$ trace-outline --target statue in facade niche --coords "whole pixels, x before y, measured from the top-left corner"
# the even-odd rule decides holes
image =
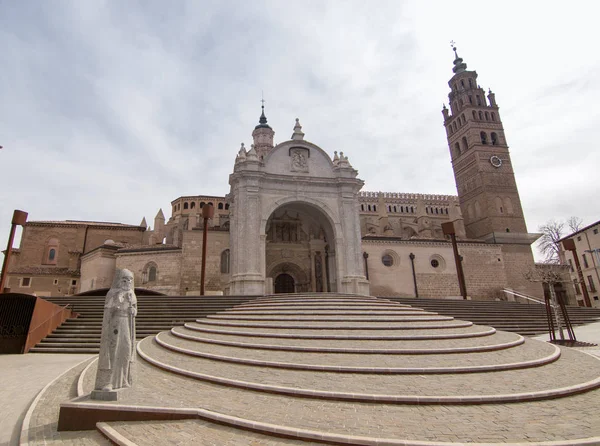
[[[132,272],[126,269],[117,269],[115,275],[112,286],[107,295],[105,303],[99,356],[95,387],[92,397],[96,394],[131,387],[132,383],[132,366],[135,356],[135,319],[137,312],[137,300],[134,291],[134,277]]]

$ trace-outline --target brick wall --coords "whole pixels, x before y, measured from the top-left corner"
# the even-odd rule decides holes
[[[200,290],[201,268],[203,237],[203,231],[199,228],[198,230],[183,231],[182,262],[180,294],[199,294]],[[225,292],[229,281],[229,274],[221,274],[220,263],[221,265],[221,254],[225,249],[229,249],[229,232],[213,230],[209,230],[207,236],[207,247],[205,291],[213,293],[218,292]]]

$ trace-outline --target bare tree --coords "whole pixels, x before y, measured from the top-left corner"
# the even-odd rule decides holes
[[[553,219],[538,227],[538,231],[543,234],[538,241],[537,246],[538,250],[544,257],[544,262],[557,264],[560,263],[559,254],[560,249],[558,241],[569,234],[577,231],[581,229],[583,225],[583,219],[573,216],[566,220],[566,225],[570,231],[568,234],[565,230],[565,222],[557,221]]]
[[[573,216],[568,219],[567,220],[567,224],[569,228],[571,231],[571,233],[579,231],[583,226],[583,221],[580,217]]]
[[[542,235],[538,241],[538,250],[544,255],[546,263],[559,263],[559,250],[558,241],[564,236],[564,223],[553,220],[550,220],[539,227],[538,230]]]

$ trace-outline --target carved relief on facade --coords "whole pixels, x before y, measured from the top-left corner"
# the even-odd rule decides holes
[[[290,158],[290,170],[293,172],[301,172],[308,173],[309,171],[308,161],[309,153],[308,149],[302,148],[291,148],[289,152]]]

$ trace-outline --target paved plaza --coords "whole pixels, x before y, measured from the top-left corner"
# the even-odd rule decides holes
[[[79,432],[56,432],[60,403],[92,390],[95,364],[84,360],[91,356],[34,354],[2,357],[0,369],[5,385],[0,392],[2,400],[14,403],[2,406],[2,444],[16,445],[24,414],[38,391],[62,372],[78,364],[49,387],[29,417],[28,444],[110,444],[105,435],[118,444],[157,445],[305,445],[339,442],[346,444],[444,444],[465,442],[471,444],[536,444],[551,441],[567,446],[582,438],[600,440],[600,391],[597,387],[599,360],[569,348],[529,340],[513,333],[500,332],[383,301],[342,300],[295,302],[291,299],[272,300],[246,305],[152,337],[139,343],[136,383],[122,403],[122,407],[150,408],[165,407],[175,411],[195,408],[202,418],[172,421],[104,422],[95,430]],[[598,343],[600,339],[600,322],[575,329],[579,341]],[[485,399],[485,404],[465,404],[472,397]],[[600,355],[600,348],[579,349]],[[289,437],[272,437],[274,431]],[[546,399],[553,392],[562,397]],[[247,431],[250,425],[259,431]]]

